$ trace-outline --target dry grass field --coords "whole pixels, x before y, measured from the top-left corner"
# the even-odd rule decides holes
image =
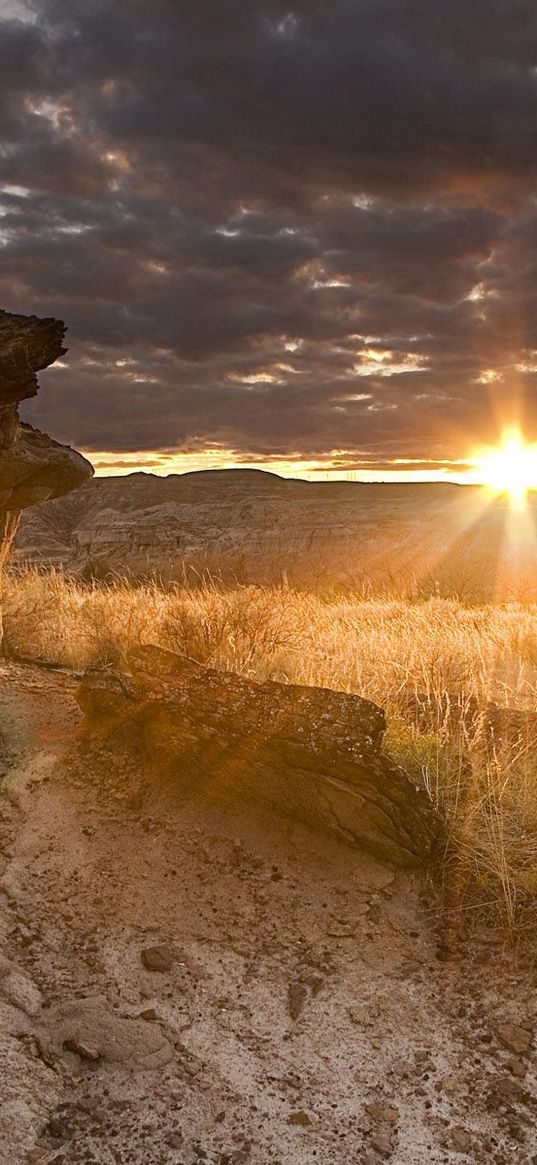
[[[386,708],[388,723],[385,746],[428,791],[447,824],[445,875],[463,917],[480,904],[514,936],[533,923],[533,904],[537,897],[537,735],[530,727],[491,739],[487,732],[487,704],[533,713],[537,708],[537,605],[502,605],[466,606],[457,601],[437,598],[419,602],[391,598],[370,600],[348,596],[330,601],[289,589],[243,586],[227,589],[209,583],[198,589],[177,588],[169,590],[123,583],[86,586],[57,574],[32,571],[8,575],[4,581],[4,642],[7,653],[79,670],[91,664],[117,661],[128,646],[152,642],[217,668],[232,670],[254,679],[324,686],[366,696]]]

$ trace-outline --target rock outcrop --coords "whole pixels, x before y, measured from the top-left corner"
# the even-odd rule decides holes
[[[59,497],[82,484],[92,476],[92,467],[81,455],[28,425],[20,425],[18,413],[19,402],[36,394],[38,387],[37,372],[47,367],[66,351],[63,345],[65,326],[61,321],[21,315],[0,311],[0,568],[5,561],[15,534],[21,511],[27,507]]]
[[[295,817],[318,829],[330,832],[402,867],[418,864],[430,857],[438,827],[429,799],[381,749],[385,720],[383,709],[355,695],[324,689],[281,684],[276,682],[254,683],[233,674],[220,672],[150,645],[130,652],[121,670],[90,669],[79,686],[78,701],[85,715],[82,737],[90,748],[117,754],[123,750],[157,772],[172,775],[185,796],[217,796],[241,811],[253,803],[269,805],[284,816]]]

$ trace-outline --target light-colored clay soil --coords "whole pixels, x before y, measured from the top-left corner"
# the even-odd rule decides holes
[[[459,964],[437,960],[436,899],[430,887],[264,810],[224,809],[212,778],[185,803],[169,783],[131,772],[98,773],[83,756],[73,759],[73,737],[78,718],[71,676],[2,664],[0,674],[0,729],[4,738],[4,776],[0,801],[0,1044],[2,1056],[0,1159],[3,1165],[240,1165],[436,1165],[447,1162],[537,1163],[536,990],[532,963],[503,950],[497,934],[476,930]]]

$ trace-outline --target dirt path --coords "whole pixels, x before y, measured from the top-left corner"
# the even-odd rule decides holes
[[[436,957],[434,899],[414,880],[264,811],[249,817],[224,811],[209,778],[198,798],[184,803],[170,788],[125,772],[96,775],[82,758],[75,766],[64,761],[77,721],[71,677],[3,664],[0,675],[0,725],[8,755],[0,807],[0,1049],[3,1058],[0,1160],[4,1165],[117,1165],[377,1165],[434,1165],[446,1162],[537,1163],[535,1056],[517,1026],[532,1033],[537,1024],[535,974],[506,955],[490,933],[476,936],[463,967],[440,963]]]

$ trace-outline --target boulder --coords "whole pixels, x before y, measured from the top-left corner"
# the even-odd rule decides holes
[[[59,497],[80,485],[91,477],[93,471],[89,462],[69,447],[60,444],[28,425],[20,425],[18,413],[18,402],[36,394],[38,387],[37,372],[47,367],[66,351],[63,345],[65,326],[61,321],[21,315],[0,311],[0,567],[4,564],[17,528],[20,513],[24,508]]]
[[[171,773],[185,795],[220,797],[240,811],[248,804],[261,803],[317,828],[337,835],[396,865],[413,866],[430,858],[438,828],[427,794],[412,783],[402,768],[381,751],[386,718],[382,709],[356,695],[325,689],[268,682],[258,683],[216,670],[149,645],[129,652],[120,670],[108,667],[89,669],[78,690],[78,702],[85,715],[82,732],[85,747],[114,752],[125,750],[160,773]]]

